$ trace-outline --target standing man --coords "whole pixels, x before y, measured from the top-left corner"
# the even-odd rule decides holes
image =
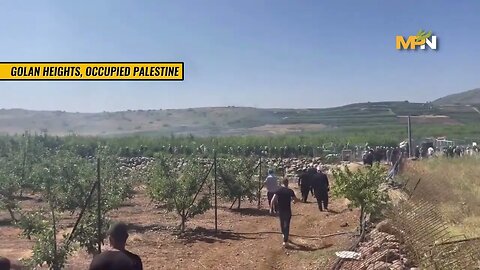
[[[363,164],[366,165],[372,166],[374,161],[374,154],[372,149],[369,149],[368,152],[365,153],[363,157]]]
[[[292,217],[291,205],[292,199],[294,203],[299,201],[295,194],[293,190],[288,187],[289,182],[286,177],[282,182],[284,186],[279,188],[275,194],[272,200],[272,205],[277,205],[277,208],[279,215],[281,231],[283,236],[283,246],[286,246],[288,242],[289,233],[291,217]]]
[[[386,152],[387,164],[389,164],[390,166],[391,162],[392,148],[390,147],[389,146]]]
[[[273,169],[269,169],[267,178],[266,179],[264,183],[265,188],[266,186],[267,192],[267,197],[270,209],[274,209],[273,213],[274,212],[276,212],[274,207],[272,207],[272,204],[271,204],[273,196],[278,189],[279,187],[277,178],[274,175],[274,171]]]
[[[329,181],[327,175],[322,171],[322,167],[318,165],[317,169],[317,172],[313,178],[312,185],[314,188],[315,194],[320,212],[324,209],[328,212],[328,193],[330,189],[329,188]]]
[[[109,240],[111,247],[121,252],[131,259],[133,266],[132,270],[143,270],[143,265],[141,260],[139,256],[133,253],[126,250],[126,242],[129,236],[128,229],[126,224],[119,222],[121,223],[116,223],[112,225],[108,232],[109,236]]]
[[[305,204],[307,202],[309,191],[310,193],[311,187],[311,177],[312,173],[308,170],[305,167],[303,171],[299,176],[299,180],[298,180],[301,192],[302,200]]]

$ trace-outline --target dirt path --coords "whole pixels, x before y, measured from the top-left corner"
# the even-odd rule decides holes
[[[309,204],[299,203],[293,206],[293,214],[291,228],[291,239],[293,243],[291,248],[283,248],[278,218],[268,215],[266,197],[264,195],[262,209],[258,210],[255,203],[244,202],[241,210],[228,210],[229,203],[224,203],[218,211],[218,234],[214,234],[214,211],[211,210],[204,214],[196,217],[186,224],[189,229],[184,237],[180,238],[173,233],[179,219],[174,214],[168,213],[163,209],[158,209],[151,205],[144,192],[140,191],[129,203],[113,213],[111,218],[125,221],[132,228],[127,247],[141,256],[144,263],[144,269],[327,269],[327,265],[335,259],[334,252],[343,249],[352,242],[351,233],[343,234],[337,233],[354,231],[358,213],[347,209],[346,201],[341,199],[333,199],[329,207],[332,212],[328,213],[319,211],[313,198],[309,197]],[[1,239],[0,244],[0,255],[18,259],[29,255],[32,243],[19,237],[20,230],[4,223],[0,228]],[[82,252],[77,252],[71,259],[67,269],[86,269],[92,257]],[[297,196],[301,196],[295,182],[291,184]],[[1,212],[0,220],[7,217]],[[328,234],[338,234],[332,236],[321,237]]]

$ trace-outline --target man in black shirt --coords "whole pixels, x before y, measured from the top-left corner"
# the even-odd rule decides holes
[[[290,225],[292,215],[291,206],[292,198],[294,203],[299,201],[295,194],[293,190],[288,188],[289,181],[285,178],[282,183],[283,183],[284,187],[280,187],[275,194],[272,200],[277,206],[277,210],[279,214],[280,223],[281,231],[283,235],[283,245],[286,246],[288,241]]]
[[[89,270],[132,270],[138,268],[134,268],[132,260],[125,254],[121,251],[115,250],[108,250],[110,251],[105,251],[100,254],[95,256],[92,261],[90,265]]]
[[[127,239],[129,235],[128,233],[128,229],[126,224],[120,222],[120,223],[113,224],[108,233],[109,237],[110,245],[115,249],[121,252],[130,258],[133,264],[132,270],[143,270],[142,262],[139,256],[133,253],[132,253],[125,249]]]

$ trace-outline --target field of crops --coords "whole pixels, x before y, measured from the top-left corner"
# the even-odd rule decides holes
[[[301,158],[275,158],[268,155],[282,155],[279,149],[270,154],[270,147],[227,147],[215,154],[204,145],[190,148],[180,145],[162,146],[149,157],[141,157],[149,150],[149,146],[127,147],[118,147],[122,139],[101,141],[90,138],[70,137],[64,138],[24,134],[16,137],[3,137],[0,141],[0,232],[7,238],[0,247],[1,254],[24,260],[29,266],[42,265],[51,269],[84,269],[92,255],[106,247],[103,239],[112,219],[127,221],[136,231],[132,240],[145,239],[136,244],[146,245],[146,234],[165,244],[165,251],[190,253],[194,250],[210,248],[200,245],[189,249],[178,245],[199,237],[206,238],[211,237],[217,246],[223,241],[234,241],[235,236],[247,238],[249,233],[256,235],[249,244],[260,241],[271,242],[271,234],[277,231],[277,221],[265,211],[265,192],[262,187],[268,168],[276,167],[279,175],[294,174],[296,169],[326,161],[309,157],[317,147],[306,145],[284,149],[284,155],[297,156]],[[344,212],[348,208],[344,200],[332,201],[332,207],[339,215],[316,220],[317,210],[314,205],[301,205],[301,221],[292,228],[299,231],[297,250],[286,251],[301,257],[315,250],[313,257],[303,263],[312,264],[327,263],[330,254],[350,242],[347,236],[335,236],[342,224],[355,224],[357,212]],[[159,249],[157,243],[141,248],[134,245],[142,255]],[[218,214],[218,226],[225,235],[212,234],[215,227],[214,220]],[[279,245],[268,249],[267,256],[277,256]],[[169,254],[181,265],[185,255]],[[205,257],[205,261],[192,268],[199,270],[201,265],[216,263]],[[216,195],[218,199],[218,213],[212,213]],[[328,153],[328,149],[319,146],[318,156]],[[321,235],[333,233],[332,239],[321,240]],[[154,261],[147,269],[159,269],[155,265],[162,262]],[[279,261],[263,258],[268,266]],[[250,265],[257,267],[262,259],[258,258]],[[239,250],[244,243],[231,247]],[[149,261],[156,257],[150,253]],[[241,231],[246,235],[234,235]],[[331,241],[341,243],[334,246]],[[196,257],[192,260],[202,260]]]
[[[275,168],[277,175],[291,178],[293,187],[298,196],[299,190],[294,182],[296,172],[308,166],[338,162],[338,158],[326,158],[344,149],[362,150],[366,143],[390,146],[398,145],[393,134],[401,138],[404,131],[392,129],[384,136],[373,131],[350,129],[346,135],[336,136],[332,133],[298,136],[197,138],[192,136],[180,137],[130,137],[108,138],[69,136],[28,135],[0,137],[0,232],[6,239],[0,246],[0,255],[24,260],[29,265],[42,265],[51,269],[85,269],[94,254],[109,247],[104,241],[110,222],[119,220],[127,222],[132,232],[128,245],[132,250],[141,254],[149,264],[143,269],[169,269],[182,268],[188,262],[192,269],[217,268],[229,262],[236,267],[267,269],[288,265],[284,270],[301,266],[306,269],[314,269],[320,265],[330,265],[335,257],[334,253],[350,245],[361,211],[350,211],[349,201],[341,198],[358,198],[356,184],[351,184],[350,173],[339,177],[341,190],[331,202],[330,213],[320,215],[314,203],[298,205],[292,228],[295,247],[286,251],[279,246],[278,220],[268,214],[263,184],[268,168]],[[363,178],[366,184],[374,183],[367,178],[384,179],[375,174],[355,175],[356,182]],[[372,199],[376,189],[374,185],[368,198]]]

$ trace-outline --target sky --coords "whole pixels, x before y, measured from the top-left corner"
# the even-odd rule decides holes
[[[217,0],[164,1],[156,0],[66,1],[62,0],[0,1],[0,62],[59,61],[115,62],[130,61],[185,61],[185,81],[127,82],[116,81],[60,82],[30,81],[0,82],[0,108],[18,108],[40,110],[61,110],[73,112],[92,112],[146,109],[163,109],[220,106],[246,106],[266,108],[325,108],[359,102],[405,100],[412,102],[431,101],[442,96],[480,87],[480,1],[416,0],[393,1],[375,0],[356,1],[246,0],[239,1]],[[395,49],[395,35],[414,36],[420,29],[431,30],[438,40],[438,50],[412,51],[399,51]]]

